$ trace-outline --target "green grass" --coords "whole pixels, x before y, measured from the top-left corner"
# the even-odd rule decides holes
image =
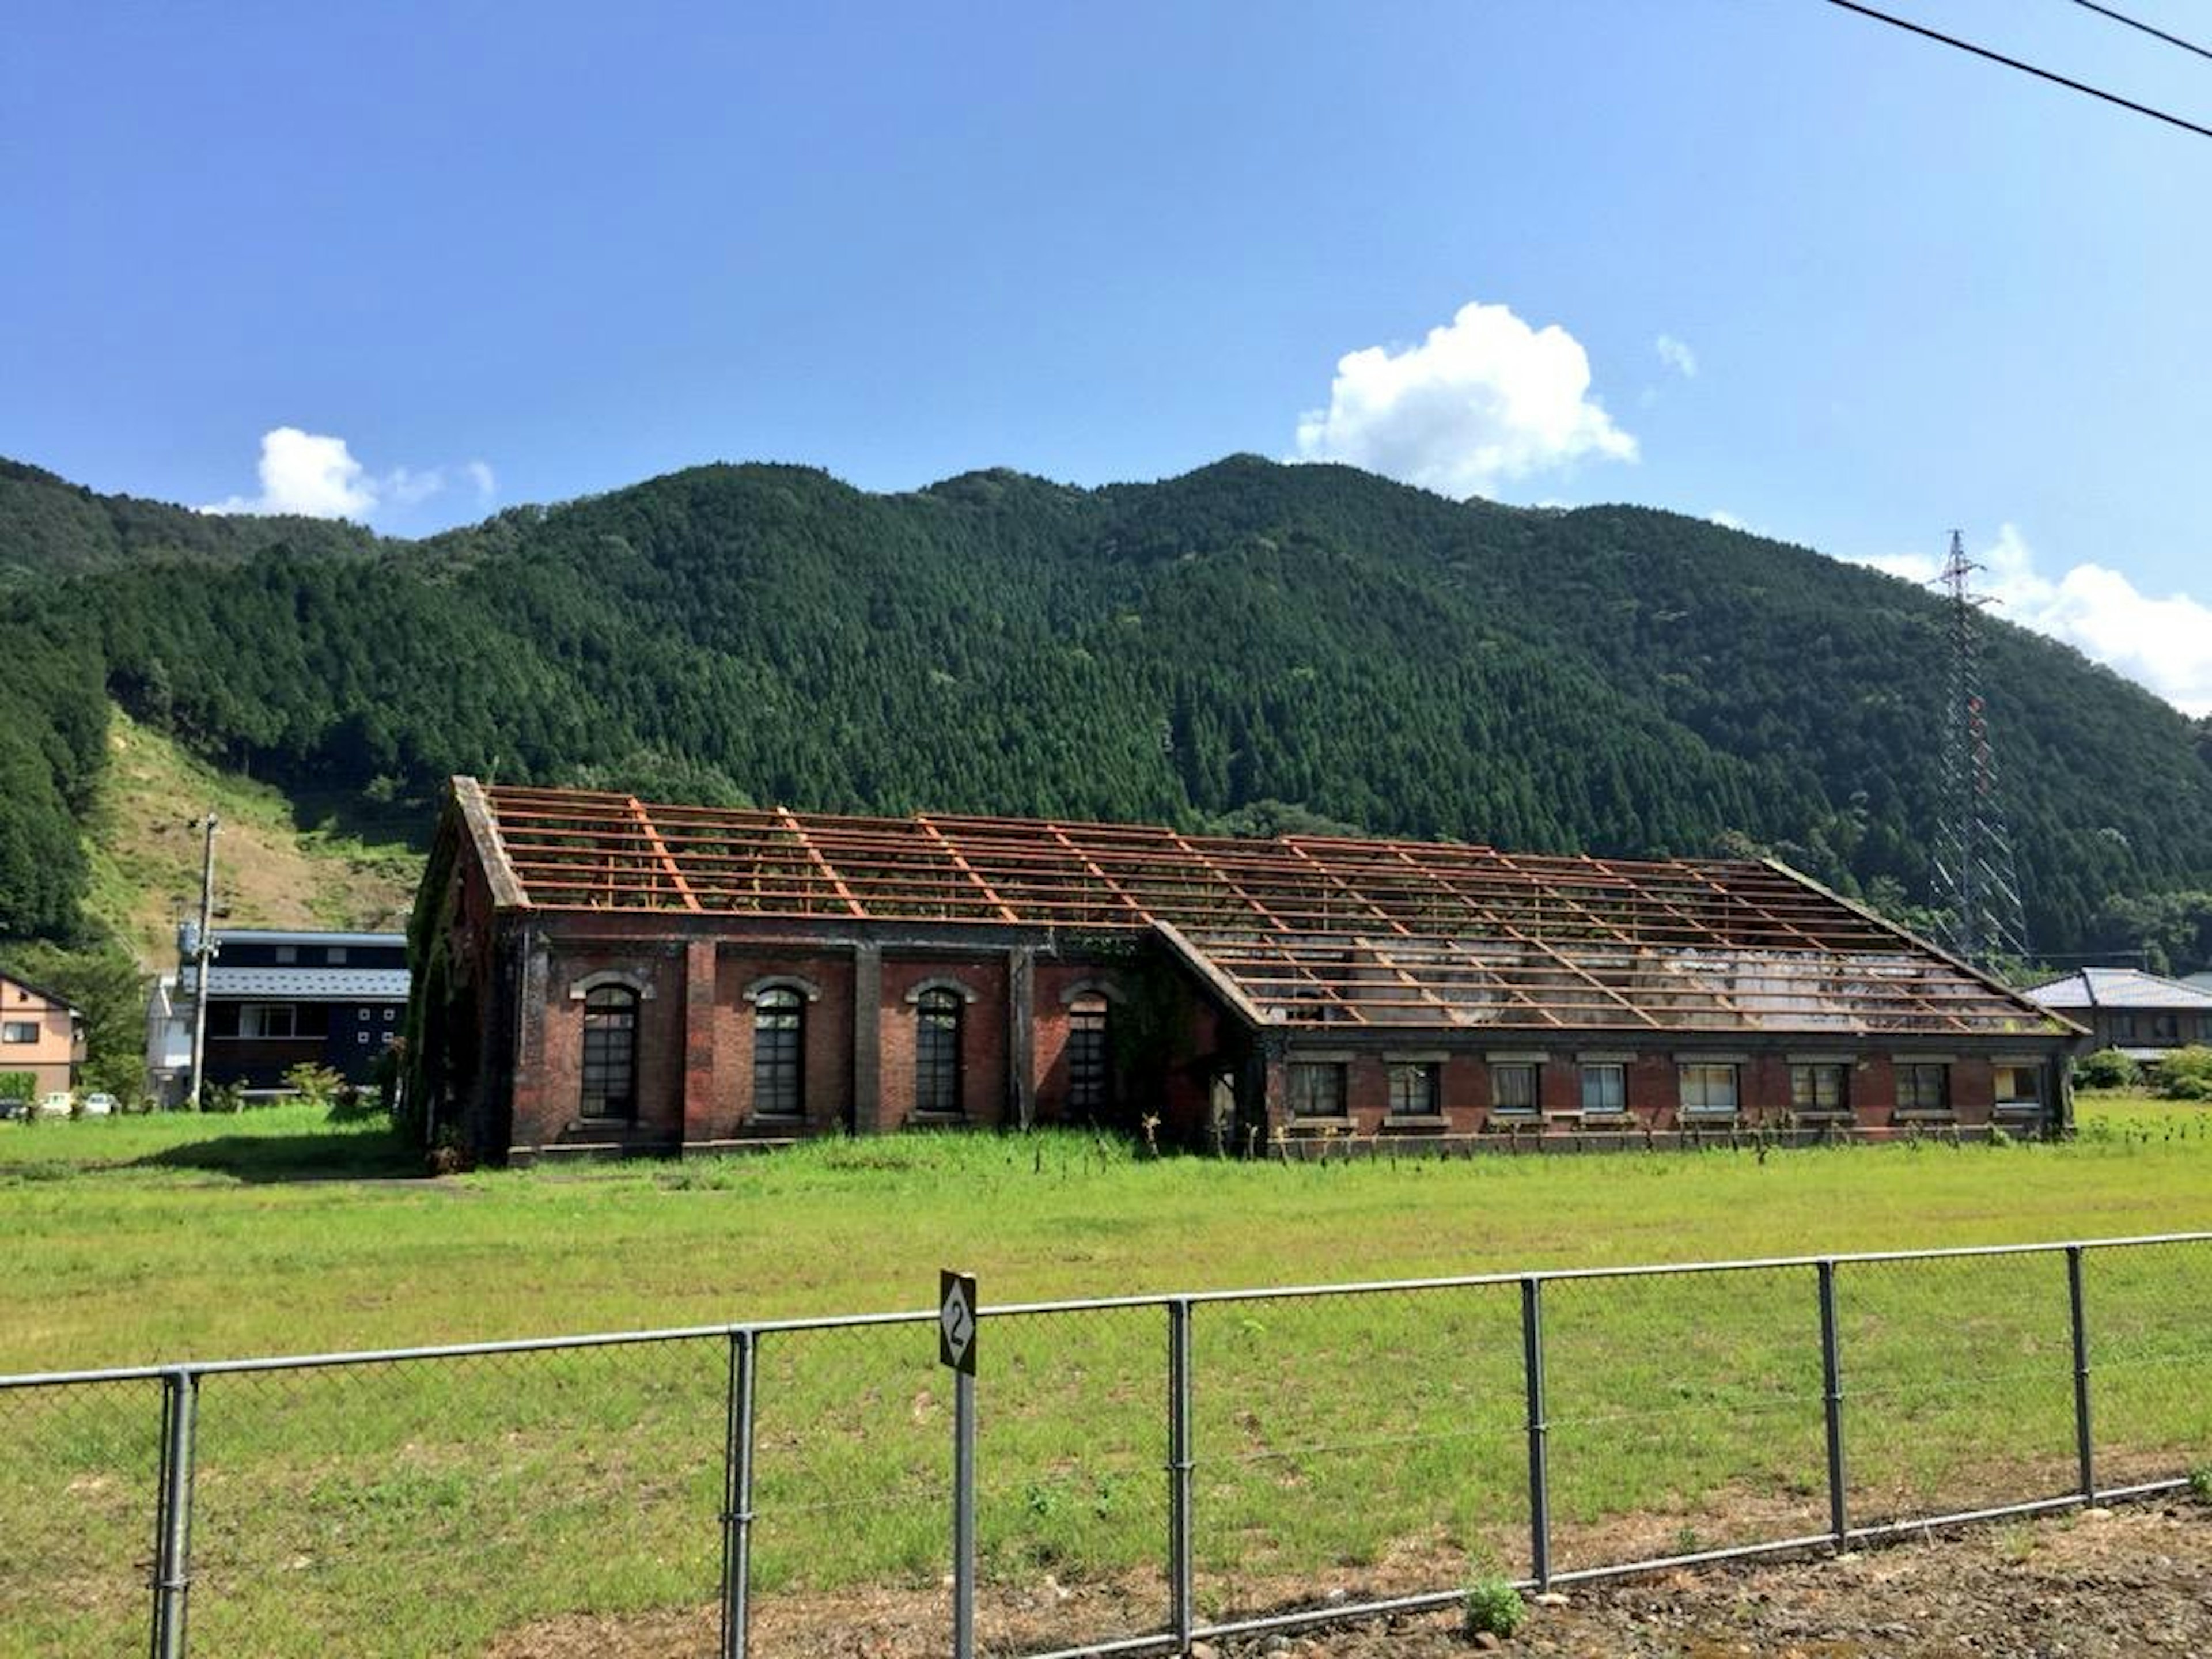
[[[2084,1103],[2082,1138],[2069,1146],[1907,1146],[1279,1166],[1146,1160],[1084,1137],[916,1137],[810,1146],[769,1158],[406,1179],[414,1161],[369,1127],[330,1125],[307,1109],[0,1127],[0,1195],[17,1246],[0,1286],[0,1370],[335,1349],[925,1306],[940,1263],[978,1271],[986,1305],[1047,1297],[2162,1232],[2212,1227],[2212,1112],[2124,1097]],[[715,1585],[726,1347],[709,1341],[209,1379],[202,1398],[193,1636],[210,1650],[308,1655],[467,1651],[536,1617],[702,1605]],[[1201,1305],[1193,1317],[1199,1564],[1208,1615],[1255,1606],[1271,1575],[1320,1572],[1356,1589],[1394,1549],[1419,1547],[1449,1583],[1527,1571],[1518,1290],[1505,1286]],[[1553,1284],[1545,1295],[1559,1565],[1818,1530],[1825,1524],[1819,1346],[1811,1274],[1760,1272]],[[2060,1256],[1841,1268],[1838,1275],[1855,1518],[1869,1520],[2065,1491],[2072,1477],[2071,1369]],[[1057,1318],[987,1318],[981,1334],[981,1551],[993,1585],[1119,1576],[1157,1615],[1164,1505],[1164,1316],[1139,1308]],[[758,1364],[756,1580],[769,1599],[867,1583],[927,1587],[941,1571],[950,1393],[923,1327],[767,1334]],[[0,1536],[14,1540],[0,1602],[0,1653],[104,1651],[137,1640],[156,1410],[149,1383],[14,1395],[0,1465]],[[2212,1248],[2094,1252],[2087,1264],[2100,1453],[2109,1474],[2182,1474],[2212,1457],[2203,1306],[2212,1305]]]

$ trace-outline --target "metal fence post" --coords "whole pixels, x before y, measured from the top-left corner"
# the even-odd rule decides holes
[[[2086,1502],[2094,1502],[2096,1493],[2094,1479],[2088,1346],[2085,1315],[2082,1246],[2077,1243],[2066,1247],[2073,1364],[2076,1446],[2081,1496]]]
[[[1827,1474],[1831,1528],[1836,1549],[1841,1553],[1848,1545],[1848,1520],[1840,1349],[1833,1261],[1823,1260],[1817,1263],[1819,1306],[1821,1336]]]
[[[198,1397],[197,1378],[190,1370],[179,1369],[162,1375],[162,1430],[160,1450],[154,1571],[151,1651],[154,1659],[183,1659],[185,1651],[187,1603],[190,1578],[190,1540],[193,1493],[194,1434]]]
[[[1548,1483],[1542,1328],[1541,1280],[1532,1274],[1521,1280],[1531,1534],[1532,1575],[1540,1590],[1548,1590],[1551,1575],[1548,1499]]]
[[[1169,1480],[1169,1575],[1171,1623],[1178,1652],[1187,1652],[1191,1646],[1194,1625],[1194,1577],[1192,1528],[1193,1443],[1192,1437],[1191,1304],[1186,1297],[1168,1302]]]
[[[751,1328],[732,1331],[730,1340],[723,1526],[721,1625],[720,1654],[722,1659],[744,1659],[748,1646],[750,1587],[750,1535],[753,1516],[754,1405],[758,1338]]]

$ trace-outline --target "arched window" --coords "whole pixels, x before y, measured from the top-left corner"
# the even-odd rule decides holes
[[[916,1012],[915,1109],[923,1114],[958,1115],[963,1109],[961,1096],[961,1035],[963,1004],[960,995],[953,990],[939,988],[925,990],[915,999]]]
[[[1066,1045],[1067,1074],[1067,1103],[1071,1115],[1079,1117],[1097,1115],[1110,1105],[1111,1079],[1109,1056],[1109,1006],[1104,996],[1093,994],[1079,996],[1069,1004],[1069,1029]]]
[[[635,1120],[637,1103],[635,1085],[638,993],[625,985],[600,985],[585,995],[581,1076],[581,1112],[585,1117]]]
[[[803,1111],[804,997],[800,992],[785,986],[761,990],[755,997],[753,1110],[764,1115],[797,1116]]]

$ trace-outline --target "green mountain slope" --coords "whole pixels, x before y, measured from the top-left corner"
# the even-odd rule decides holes
[[[18,467],[0,495],[0,564],[82,573],[58,582],[15,582],[0,632],[0,928],[62,928],[82,875],[32,879],[57,813],[78,815],[100,771],[106,697],[202,756],[293,792],[392,807],[428,799],[449,771],[835,811],[976,811],[1204,823],[1292,806],[1372,830],[1615,854],[1698,853],[1750,840],[1850,890],[1923,893],[1936,793],[1936,712],[1945,672],[1941,603],[1906,583],[1697,520],[1624,507],[1556,514],[1449,501],[1353,471],[1234,458],[1168,483],[1079,490],[1006,472],[969,474],[911,495],[868,495],[805,468],[709,465],[552,509],[526,508],[416,544],[191,515],[197,549],[100,538],[122,508]],[[2212,887],[2212,777],[2200,731],[2159,701],[2051,641],[1993,622],[1987,685],[2039,945],[2063,951],[2097,934],[2115,898]]]

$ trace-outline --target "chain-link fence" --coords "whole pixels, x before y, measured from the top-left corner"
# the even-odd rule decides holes
[[[1181,1650],[1196,1638],[1449,1602],[1477,1578],[1547,1585],[1668,1563],[1852,1542],[1938,1522],[2170,1490],[2212,1466],[2212,1234],[2095,1243],[1574,1272],[985,1309],[977,1338],[975,1623],[980,1652],[1002,1656]],[[765,1322],[591,1339],[0,1379],[0,1655],[398,1656],[942,1654],[952,1647],[953,1376],[939,1365],[933,1314]]]

